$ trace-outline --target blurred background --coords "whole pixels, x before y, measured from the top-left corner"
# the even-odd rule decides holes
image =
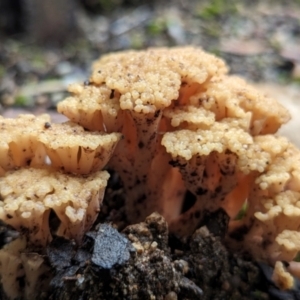
[[[232,73],[240,75],[253,82],[258,88],[275,97],[289,107],[294,118],[288,129],[283,128],[284,134],[300,128],[300,0],[241,0],[188,0],[152,1],[122,0],[0,0],[0,114],[10,117],[26,110],[35,113],[50,112],[55,120],[61,119],[55,112],[56,104],[67,95],[66,89],[69,83],[83,81],[88,78],[91,63],[104,53],[127,49],[142,49],[155,46],[197,45],[225,59]]]

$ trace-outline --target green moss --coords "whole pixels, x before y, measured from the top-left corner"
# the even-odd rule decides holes
[[[300,77],[297,77],[292,79],[292,83],[297,85],[298,86],[299,85],[300,87]]]
[[[99,0],[97,1],[96,1],[94,6],[99,10],[101,11],[101,10],[105,12],[110,12],[120,7],[122,3],[122,0]]]
[[[139,33],[135,33],[131,35],[131,48],[135,49],[139,49],[143,48],[145,41],[144,36]]]
[[[155,18],[157,19],[154,19],[149,23],[147,27],[147,31],[150,35],[155,36],[159,35],[164,32],[164,31],[166,28],[166,24],[165,20],[164,20],[160,18]]]
[[[261,300],[265,299],[269,299],[268,295],[267,295],[261,291],[257,290],[255,290],[252,295],[252,298],[251,299]]]
[[[42,70],[46,69],[46,63],[43,57],[34,57],[33,61],[32,62],[32,67],[37,70]]]
[[[223,16],[221,15],[236,13],[237,11],[236,5],[233,3],[229,3],[228,1],[218,0],[210,0],[208,4],[201,8],[198,12],[198,16],[202,18],[207,20],[217,18]]]
[[[4,66],[1,66],[0,64],[0,80],[4,77],[5,71],[5,70]]]
[[[215,55],[221,57],[222,53],[220,49],[215,47],[208,49],[209,51],[210,52]]]
[[[29,99],[27,97],[22,95],[18,95],[17,97],[16,95],[15,101],[15,105],[20,106],[25,106],[29,103]]]
[[[219,24],[215,23],[210,23],[212,24],[207,24],[209,25],[202,27],[204,28],[204,32],[208,35],[213,38],[219,38],[219,37],[222,33],[222,29]]]

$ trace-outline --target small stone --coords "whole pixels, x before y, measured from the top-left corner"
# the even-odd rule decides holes
[[[144,245],[144,247],[147,251],[150,247],[151,243],[149,242],[145,242]]]
[[[284,46],[280,53],[281,56],[285,59],[295,62],[300,62],[300,46],[298,45],[288,44]]]
[[[292,77],[295,79],[299,80],[300,78],[300,62],[298,62],[294,64],[294,67],[292,73]]]
[[[61,76],[63,76],[72,72],[73,69],[71,63],[67,61],[64,61],[57,64],[56,69],[57,74]]]
[[[7,94],[3,94],[1,98],[1,101],[3,105],[8,106],[13,106],[11,105],[15,104],[15,99],[13,95],[6,93]]]
[[[178,270],[184,275],[188,273],[189,271],[189,265],[187,261],[180,259],[182,260],[178,260],[174,262],[175,265]]]
[[[256,55],[260,55],[265,53],[269,50],[268,49],[263,41],[255,40],[230,40],[226,39],[226,40],[221,41],[221,45],[220,49],[224,52],[242,56]]]
[[[176,293],[172,291],[170,292],[165,296],[164,300],[177,300],[178,298]]]
[[[155,242],[152,242],[150,246],[151,250],[155,250],[157,248],[158,244],[158,243],[154,241]]]
[[[175,255],[180,256],[182,256],[184,253],[184,251],[177,249],[174,250]]]
[[[228,291],[231,287],[229,282],[228,281],[224,281],[222,285],[223,290]]]
[[[132,245],[136,250],[138,254],[140,254],[144,252],[144,247],[138,242],[134,242],[136,243],[132,243]]]
[[[47,103],[48,103],[49,99],[49,97],[45,95],[39,95],[36,97],[35,104],[38,105],[43,105]]]
[[[97,234],[91,233],[87,233],[87,237],[88,236],[94,239],[94,248],[91,260],[93,264],[104,269],[109,269],[117,265],[121,265],[128,261],[130,257],[130,252],[132,251],[132,247],[128,239],[111,226],[107,224],[101,224],[98,229]]]

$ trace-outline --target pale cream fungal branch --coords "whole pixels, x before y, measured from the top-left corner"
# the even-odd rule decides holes
[[[19,115],[16,119],[4,118],[0,118],[0,173],[4,174],[2,170],[9,170],[17,167],[43,165],[45,162],[45,153],[37,140],[37,136],[39,131],[44,129],[45,124],[50,121],[50,116],[45,114],[37,117],[29,114],[27,115]]]
[[[272,279],[278,288],[282,290],[289,290],[293,288],[294,286],[294,281],[295,281],[292,275],[288,272],[284,266],[284,263],[280,261],[278,261],[275,263],[275,267],[273,272]]]
[[[37,138],[40,143],[45,147],[46,152],[50,159],[52,167],[67,172],[77,174],[88,174],[103,169],[112,155],[116,145],[121,137],[121,133],[111,133],[91,132],[85,131],[83,127],[71,122],[67,122],[60,124],[53,124],[47,129],[40,132]]]
[[[208,53],[198,48],[188,47],[170,49],[166,48],[151,49],[144,51],[131,51],[105,55],[93,65],[93,71],[87,86],[71,86],[72,97],[65,100],[57,106],[59,111],[86,128],[93,130],[101,128],[93,125],[96,118],[99,123],[103,122],[103,128],[107,128],[108,132],[116,131],[122,133],[124,137],[117,146],[109,165],[117,171],[121,176],[128,199],[126,204],[128,217],[132,221],[141,220],[154,210],[162,212],[165,201],[170,201],[164,198],[168,193],[164,192],[161,181],[157,181],[153,178],[161,178],[159,169],[157,170],[155,161],[159,161],[155,158],[164,149],[160,146],[163,112],[166,108],[185,103],[193,93],[203,91],[205,85],[211,78],[227,73],[227,68],[223,61]],[[170,168],[167,158],[160,167],[164,175]],[[99,113],[100,117],[93,117],[93,113]],[[177,189],[182,190],[181,183]],[[113,117],[109,112],[114,111]],[[178,201],[179,207],[182,201]],[[103,89],[104,85],[108,90]]]
[[[177,131],[165,133],[162,140],[162,144],[170,154],[172,158],[172,163],[174,167],[178,167],[187,188],[196,196],[197,200],[191,209],[181,216],[171,224],[171,230],[184,235],[196,228],[200,221],[204,210],[214,211],[222,207],[226,210],[229,215],[233,215],[238,212],[245,200],[245,195],[240,192],[240,198],[232,199],[236,204],[229,203],[226,198],[238,186],[245,180],[241,168],[239,168],[239,157],[245,155],[249,148],[243,146],[251,146],[253,142],[252,136],[240,129],[232,127],[228,124],[224,123],[214,123],[211,127],[205,130],[201,129],[196,131],[184,129]],[[245,174],[255,170],[256,165],[249,164]]]
[[[85,231],[89,230],[98,215],[109,175],[106,171],[100,171],[87,176],[79,176],[67,175],[51,169],[41,169],[26,168],[14,171],[7,171],[4,176],[0,178],[0,219],[10,225],[17,230],[24,232],[31,243],[45,245],[51,240],[52,232],[49,223],[49,216],[52,209],[59,220],[60,224],[55,233],[66,238],[74,239],[79,243]]]
[[[25,299],[33,299],[37,298],[41,291],[46,291],[48,287],[50,279],[49,276],[50,271],[50,267],[45,263],[46,259],[44,255],[41,255],[37,253],[27,253],[24,251],[20,256],[25,275],[25,294],[22,290],[21,297],[25,295]]]
[[[102,131],[111,133],[119,131],[121,127],[120,121],[119,110],[120,105],[119,100],[120,94],[115,90],[109,88],[106,84],[95,85],[91,82],[88,84],[76,84],[70,85],[69,90],[73,95],[60,102],[57,107],[58,111],[68,117],[72,121],[79,124],[89,130]]]
[[[270,140],[260,144],[267,150],[270,155],[270,163],[264,172],[257,177],[249,194],[248,200],[249,206],[245,216],[244,224],[250,229],[244,237],[244,243],[248,249],[255,257],[259,257],[273,264],[278,260],[293,261],[300,250],[300,245],[299,241],[300,235],[299,231],[300,225],[300,194],[298,170],[300,170],[300,150],[283,138],[274,138],[274,142],[270,144]]]
[[[235,76],[222,76],[220,77],[216,77],[206,84],[206,89],[191,96],[189,102],[194,105],[202,107],[209,111],[214,112],[217,121],[228,118],[234,119],[238,122],[239,126],[253,135],[266,134],[274,133],[279,129],[281,125],[289,121],[290,115],[287,109],[283,107],[280,103],[261,93],[247,83],[242,79]]]
[[[6,299],[36,299],[41,292],[46,291],[51,277],[49,271],[50,267],[45,263],[45,255],[41,255],[35,252],[30,251],[27,247],[28,245],[25,236],[22,236],[3,247],[0,251],[0,280],[2,288],[5,293]],[[20,278],[24,279],[25,284],[20,283]]]
[[[197,107],[190,105],[176,107],[170,108],[166,108],[163,112],[163,116],[169,121],[171,126],[176,128],[174,129],[180,128],[185,129],[187,128],[196,130],[201,128],[205,129],[212,125],[215,121],[215,115],[213,112],[209,111],[202,107]],[[171,127],[169,130],[172,131]]]
[[[22,289],[19,283],[19,278],[22,278],[25,274],[23,267],[22,269],[22,264],[21,253],[25,251],[26,247],[26,238],[18,238],[5,246],[4,248],[0,250],[0,279],[1,285],[8,299],[16,299],[22,296]]]

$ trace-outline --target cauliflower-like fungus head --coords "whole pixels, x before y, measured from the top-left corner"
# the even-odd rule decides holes
[[[52,234],[55,234],[80,241],[84,233],[90,229],[98,214],[109,175],[106,171],[99,171],[88,176],[83,176],[67,175],[57,171],[47,168],[42,169],[30,168],[24,168],[19,170],[7,171],[3,177],[0,177],[0,219],[26,235],[31,243],[44,245],[51,240]],[[53,215],[58,219],[59,223],[58,228],[54,230],[50,225]]]
[[[234,219],[246,200],[255,176],[263,172],[271,162],[272,156],[264,146],[264,137],[277,148],[277,140],[268,134],[274,134],[282,124],[289,120],[289,113],[280,104],[257,91],[240,78],[227,75],[227,68],[223,61],[198,48],[183,47],[181,48],[159,48],[142,51],[128,51],[105,55],[94,63],[91,77],[87,83],[71,85],[69,91],[73,94],[58,105],[58,111],[64,114],[73,121],[90,130],[101,130],[109,132],[121,132],[124,138],[119,142],[108,165],[119,173],[122,179],[127,198],[126,208],[129,221],[139,221],[155,210],[163,214],[170,224],[172,230],[178,234],[188,234],[199,225],[204,210],[215,210],[221,207]],[[186,211],[182,211],[187,191],[191,192],[195,198]]]
[[[248,208],[242,223],[247,230],[243,238],[245,243],[254,256],[259,257],[272,263],[279,261],[292,261],[297,257],[300,250],[300,150],[283,138],[276,138],[277,143],[268,144],[264,140],[264,146],[271,156],[270,162],[263,172],[257,175],[252,185],[248,198]],[[292,271],[300,276],[298,262],[293,263]]]

